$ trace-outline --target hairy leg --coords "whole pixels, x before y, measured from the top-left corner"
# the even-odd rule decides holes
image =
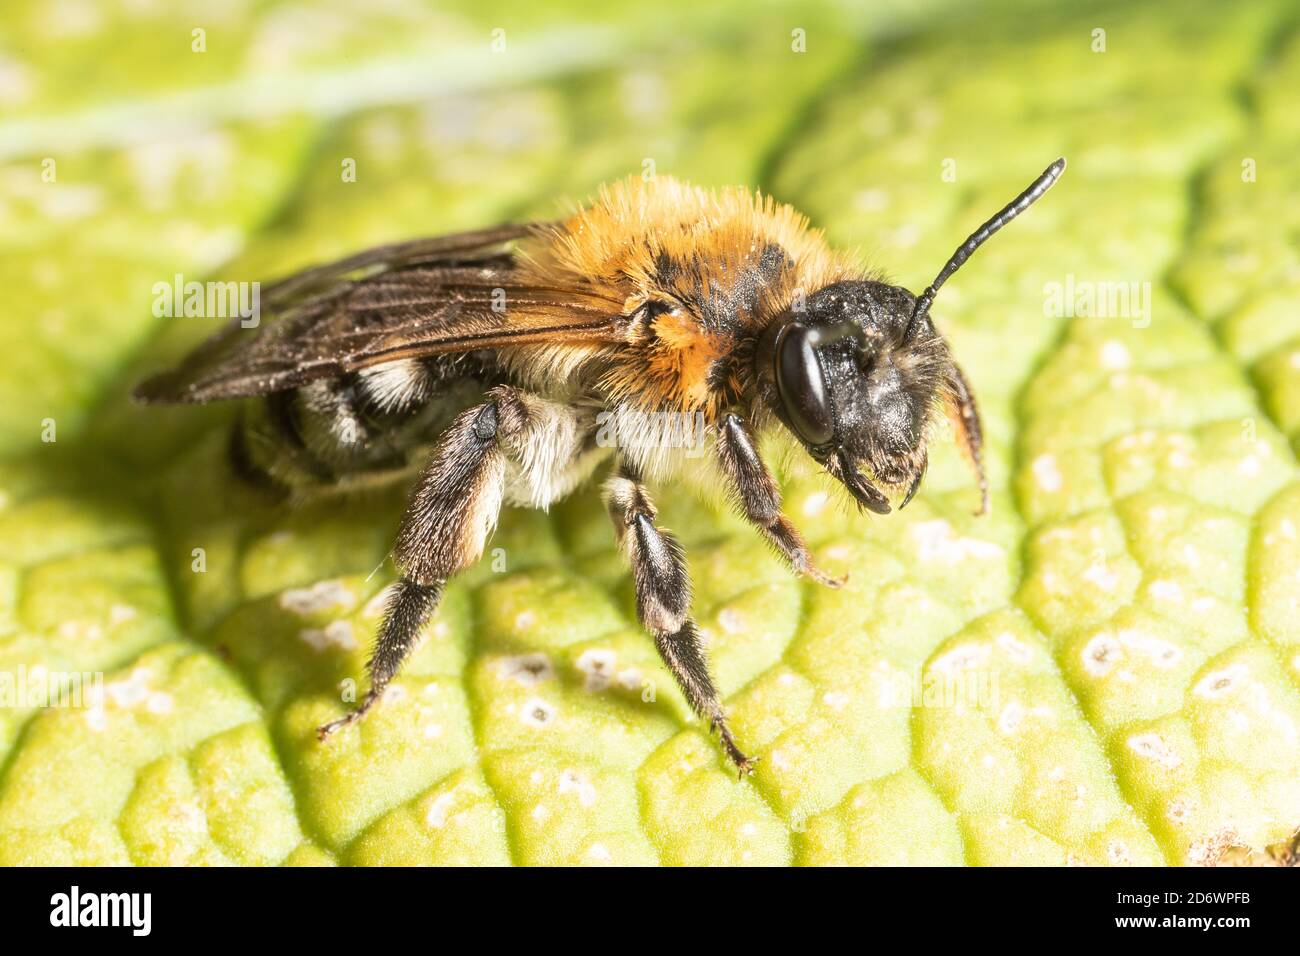
[[[673,535],[655,526],[656,511],[643,486],[626,468],[606,482],[605,499],[620,544],[629,559],[635,581],[638,617],[652,635],[662,659],[673,675],[694,711],[718,731],[723,747],[742,775],[751,772],[755,761],[740,751],[726,722],[722,704],[709,673],[697,627],[689,615],[691,587],[682,550]]]
[[[794,570],[828,586],[841,587],[846,578],[834,578],[821,571],[814,565],[811,554],[799,531],[781,512],[781,495],[776,483],[758,455],[753,440],[741,419],[736,414],[726,414],[720,422],[717,455],[723,472],[729,482],[731,493],[742,515],[760,530],[764,535],[789,562]]]
[[[514,465],[525,494],[536,500],[567,490],[566,475],[583,448],[583,424],[571,410],[505,386],[491,391],[487,401],[457,416],[438,442],[410,497],[392,555],[401,578],[392,591],[369,666],[370,688],[358,708],[318,729],[320,739],[360,719],[381,696],[417,642],[421,630],[436,608],[447,579],[480,559],[507,490],[507,465]],[[548,454],[539,458],[537,448],[548,448]]]

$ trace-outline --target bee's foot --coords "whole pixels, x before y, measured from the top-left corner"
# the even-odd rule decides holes
[[[337,731],[355,722],[360,717],[359,712],[353,710],[343,717],[329,722],[318,727],[316,731],[318,741],[325,742],[333,734]]]
[[[740,780],[753,773],[754,767],[758,761],[757,757],[752,758],[747,756],[738,748],[730,731],[721,717],[716,717],[711,722],[711,729],[719,732],[721,743],[728,757],[738,768]]]
[[[804,573],[813,580],[820,584],[834,589],[838,589],[844,586],[849,577],[847,573],[842,575],[836,576],[830,575],[815,567],[809,566]]]
[[[727,754],[738,770],[738,780],[753,773],[759,758],[747,756],[738,749],[733,742],[726,740],[724,744]]]
[[[337,731],[359,721],[369,710],[377,698],[376,692],[371,691],[365,698],[360,706],[341,717],[318,727],[316,733],[318,740],[323,743]]]
[[[836,576],[824,572],[813,563],[810,555],[805,552],[792,556],[791,564],[796,574],[807,577],[819,584],[835,589],[842,587],[848,580],[848,573]]]

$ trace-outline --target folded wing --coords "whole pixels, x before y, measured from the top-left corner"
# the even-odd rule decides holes
[[[393,244],[303,271],[262,289],[262,320],[256,328],[244,328],[237,318],[184,359],[178,367],[149,379],[135,389],[135,398],[146,403],[199,403],[267,394],[399,359],[543,342],[618,341],[621,304],[582,283],[546,284],[525,270],[507,244],[545,230],[545,225],[529,224]]]

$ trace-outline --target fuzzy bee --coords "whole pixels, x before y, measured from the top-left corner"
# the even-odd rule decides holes
[[[971,390],[928,313],[938,289],[986,239],[1039,198],[1065,169],[1062,158],[964,242],[920,296],[866,275],[790,207],[736,188],[712,193],[665,178],[624,180],[601,191],[598,200],[561,222],[519,225],[384,246],[294,275],[262,291],[273,320],[250,332],[235,321],[170,371],[140,384],[135,396],[146,403],[199,403],[257,396],[232,436],[232,460],[241,471],[292,489],[353,486],[418,471],[392,554],[398,572],[369,666],[370,688],[358,707],[319,729],[321,740],[370,711],[411,651],[451,577],[480,558],[504,502],[542,508],[568,494],[612,458],[603,497],[634,575],[638,616],[697,714],[718,732],[726,754],[744,774],[753,766],[731,735],[690,610],[691,588],[681,547],[661,526],[645,482],[698,471],[699,457],[677,440],[681,420],[701,420],[709,440],[705,461],[745,519],[802,575],[835,588],[843,582],[819,571],[799,531],[782,512],[779,488],[756,450],[765,430],[782,427],[864,507],[881,515],[910,502],[927,468],[927,429],[938,412],[947,411],[978,478],[981,512],[987,509],[980,420]]]

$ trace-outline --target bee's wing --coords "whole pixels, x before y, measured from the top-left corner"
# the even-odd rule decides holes
[[[243,327],[238,317],[183,360],[179,367],[146,380],[134,392],[136,399],[149,403],[198,403],[271,393],[396,359],[547,341],[616,341],[620,304],[588,288],[545,288],[523,275],[504,244],[546,228],[538,225],[523,225],[384,246],[292,275],[261,290],[263,320],[256,329]]]

